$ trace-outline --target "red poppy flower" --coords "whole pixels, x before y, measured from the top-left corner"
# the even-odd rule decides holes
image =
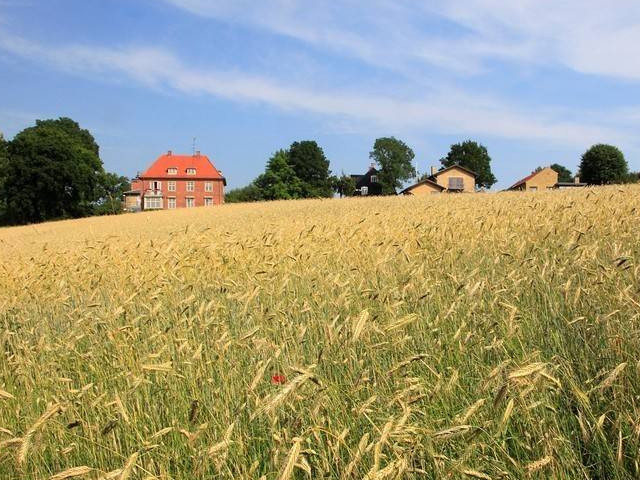
[[[277,385],[284,384],[286,382],[286,378],[284,375],[278,374],[276,374],[271,377],[271,383],[275,385]]]

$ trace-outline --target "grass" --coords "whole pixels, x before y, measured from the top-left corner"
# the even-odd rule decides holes
[[[278,202],[86,219],[0,230],[0,478],[153,478],[316,479],[513,478],[638,479],[640,439],[640,188],[631,186],[556,192]]]

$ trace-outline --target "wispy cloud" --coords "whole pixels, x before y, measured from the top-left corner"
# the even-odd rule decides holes
[[[517,0],[439,0],[432,2],[409,0],[402,2],[391,0],[352,1],[318,0],[311,2],[291,0],[267,0],[260,2],[245,0],[164,0],[171,4],[198,15],[249,25],[356,58],[366,62],[399,70],[413,66],[419,61],[463,74],[482,72],[492,60],[507,60],[515,63],[558,64],[579,72],[640,80],[640,4],[635,0],[618,0],[613,4],[606,0]],[[442,31],[442,21],[450,22],[451,28]]]
[[[36,44],[19,37],[0,33],[0,48],[13,54],[74,74],[102,78],[109,77],[117,81],[134,81],[141,85],[159,89],[169,89],[191,95],[208,95],[236,102],[256,102],[292,112],[330,117],[334,121],[364,123],[377,129],[384,128],[394,131],[423,129],[444,134],[480,134],[515,139],[545,140],[571,144],[578,144],[605,139],[622,140],[626,135],[617,129],[597,124],[583,124],[554,118],[553,112],[521,112],[494,99],[472,95],[465,92],[446,88],[436,88],[427,94],[410,99],[384,95],[374,95],[346,89],[320,90],[291,85],[263,76],[253,76],[235,71],[223,71],[190,67],[169,51],[158,48],[136,47],[119,49],[79,45],[45,46]]]

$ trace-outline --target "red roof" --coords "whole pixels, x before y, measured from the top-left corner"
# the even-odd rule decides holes
[[[221,173],[212,163],[206,155],[201,155],[199,152],[194,155],[177,155],[169,152],[158,157],[143,173],[138,176],[142,179],[171,178],[219,179],[225,180]],[[177,168],[177,174],[169,174],[168,171],[171,168]],[[195,168],[195,174],[187,174],[187,168]]]
[[[514,189],[515,188],[525,183],[529,180],[541,172],[535,172],[525,177],[517,182],[507,189],[508,190]]]

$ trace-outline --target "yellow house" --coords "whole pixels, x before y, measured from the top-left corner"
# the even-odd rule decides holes
[[[407,195],[421,195],[445,192],[463,192],[470,193],[475,192],[476,180],[477,175],[472,171],[459,165],[454,165],[435,172],[435,167],[432,167],[431,176],[407,188],[399,193]]]
[[[400,193],[404,195],[427,195],[432,194],[441,193],[445,188],[433,181],[427,178],[405,189]]]
[[[558,182],[558,173],[549,167],[546,167],[541,170],[530,175],[520,180],[506,190],[535,191],[550,190],[554,188]]]

